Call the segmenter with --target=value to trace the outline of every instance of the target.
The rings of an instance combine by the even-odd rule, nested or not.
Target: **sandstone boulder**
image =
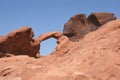
[[[86,14],[78,14],[70,18],[70,19],[64,26],[63,34],[69,37],[70,39],[70,40],[74,41],[75,39],[79,38],[85,34],[91,31],[93,31],[99,28],[99,27],[112,20],[115,20],[116,18],[114,14],[112,13],[92,13],[90,16],[89,15],[87,19],[85,15]],[[71,38],[72,36],[73,38],[74,39]]]
[[[31,27],[24,27],[19,29],[18,29],[12,32],[7,35],[2,37],[1,39],[0,37],[0,52],[5,55],[0,55],[0,57],[7,55],[9,52],[9,54],[18,55],[26,55],[34,57],[33,56],[35,57],[39,50],[40,44],[35,42],[34,42],[33,38],[34,34]]]
[[[64,26],[63,34],[68,36],[69,37],[73,36],[77,34],[81,34],[85,33],[87,30],[88,25],[87,22],[86,15],[84,14],[79,14],[77,15],[76,15],[70,18],[70,19]],[[86,27],[86,31],[85,30]]]
[[[105,13],[92,13],[87,17],[89,18],[87,18],[89,23],[92,23],[96,26],[101,26],[106,23],[112,20],[115,20],[116,18],[116,16],[112,13],[107,13],[103,12]]]

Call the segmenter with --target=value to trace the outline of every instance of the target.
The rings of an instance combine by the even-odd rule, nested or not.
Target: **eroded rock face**
[[[31,27],[24,27],[19,29],[18,29],[12,32],[5,36],[0,36],[0,57],[8,56],[17,55],[27,55],[31,57],[40,57],[39,48],[40,50],[40,44],[41,42],[50,38],[54,38],[58,40],[59,40],[59,39],[62,35],[62,33],[58,32],[49,32],[41,35],[37,38],[33,39],[34,34]],[[59,48],[62,42],[58,41],[58,43],[59,45],[60,43]],[[64,40],[63,41],[64,43]]]
[[[67,35],[69,37],[73,36],[77,34],[83,34],[85,30],[85,27],[87,30],[88,25],[87,21],[86,16],[85,14],[80,14],[76,15],[70,18],[70,19],[64,26],[63,34]]]
[[[79,14],[72,17],[70,19],[64,26],[63,34],[68,36],[69,38],[74,37],[72,40],[71,38],[72,41],[76,39],[75,38],[78,38],[83,35],[91,31],[93,31],[97,29],[104,24],[112,20],[115,20],[116,18],[114,14],[112,13],[93,13],[89,16],[88,17],[87,19],[85,14]]]
[[[63,46],[64,47],[68,46],[70,42],[69,38],[61,33],[59,32],[49,32],[41,35],[37,38],[34,40],[41,42],[50,38],[55,38],[57,40],[57,44],[58,44],[55,49],[50,55],[52,55],[61,56],[65,54],[67,50],[63,50]],[[63,51],[61,53],[61,48]]]
[[[91,13],[88,17],[87,19],[89,23],[92,23],[96,26],[101,26],[106,23],[112,20],[115,20],[116,18],[114,14],[112,13]]]
[[[31,27],[24,27],[19,29],[18,29],[12,32],[7,35],[2,37],[1,39],[0,37],[0,51],[2,55],[0,55],[0,57],[5,56],[9,53],[9,54],[18,55],[27,55],[33,57],[35,57],[39,50],[40,44],[41,43],[36,43],[33,38],[34,34]]]

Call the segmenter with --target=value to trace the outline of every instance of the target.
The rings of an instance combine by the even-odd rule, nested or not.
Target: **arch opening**
[[[41,42],[40,51],[39,51],[41,56],[45,56],[49,55],[54,51],[57,46],[57,40],[53,38],[50,38],[46,40]]]

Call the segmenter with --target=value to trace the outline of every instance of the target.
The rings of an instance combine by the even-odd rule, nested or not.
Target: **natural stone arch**
[[[0,36],[0,57],[10,56],[19,55],[27,55],[31,57],[40,57],[39,51],[40,49],[40,44],[41,42],[50,38],[54,38],[56,39],[58,44],[57,46],[58,48],[56,49],[60,48],[58,47],[61,43],[62,42],[63,44],[64,40],[62,39],[63,40],[59,40],[65,35],[61,35],[63,34],[59,32],[49,32],[41,35],[37,38],[33,38],[34,34],[31,27],[26,26],[26,27],[21,28],[14,31],[5,36]]]
[[[39,36],[39,37],[34,40],[37,41],[41,43],[41,42],[51,38],[53,38],[57,40],[57,47],[56,47],[54,51],[53,49],[53,53],[52,51],[51,55],[57,55],[56,52],[56,51],[60,51],[58,50],[62,49],[63,46],[68,46],[64,44],[70,43],[69,42],[69,38],[61,33],[59,32],[50,32],[43,34]],[[59,55],[63,55],[64,53],[64,52],[61,54],[57,54]]]
[[[58,40],[62,36],[62,33],[59,32],[50,32],[40,35],[38,38],[35,39],[36,42],[40,43],[40,46],[42,42],[47,40],[53,38],[57,40],[57,44],[61,43]],[[41,49],[39,51],[41,51]],[[41,55],[41,56],[43,56]],[[58,46],[58,45],[57,46]],[[40,52],[41,53],[41,52]]]
[[[35,39],[36,41],[41,42],[50,38],[54,38],[57,39],[61,37],[62,35],[62,33],[58,32],[50,32],[43,34],[39,36],[39,37]]]

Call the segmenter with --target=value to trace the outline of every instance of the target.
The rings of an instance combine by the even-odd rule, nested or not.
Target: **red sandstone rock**
[[[41,42],[50,38],[53,38],[57,39],[62,36],[62,33],[58,32],[50,32],[43,34],[39,36],[39,37],[34,40],[36,40],[40,42]]]
[[[50,38],[54,38],[57,39],[57,42],[58,44],[55,50],[51,53],[51,55],[57,55],[57,56],[60,56],[65,54],[66,50],[64,50],[64,52],[60,52],[61,51],[61,49],[64,49],[61,47],[68,46],[69,43],[69,38],[67,36],[62,35],[62,33],[59,32],[50,32],[40,35],[39,37],[35,39],[35,41],[41,42]],[[56,52],[56,51],[58,51]],[[63,51],[63,50],[62,50]],[[54,52],[55,52],[55,53]]]
[[[35,57],[39,50],[39,48],[40,44],[33,41],[35,40],[31,39],[33,38],[34,34],[31,27],[25,27],[18,29],[1,38],[0,39],[0,52],[4,55],[0,55],[0,57],[7,55],[7,53],[13,54],[16,55],[26,55],[34,57],[33,56]]]
[[[120,80],[120,29],[120,21],[119,19],[117,20],[111,21],[105,24],[95,31],[87,33],[80,39],[76,42],[71,41],[68,37],[58,32],[49,32],[41,35],[40,37],[33,39],[33,32],[31,28],[30,27],[26,27],[16,30],[9,34],[5,36],[0,37],[0,56],[6,56],[4,55],[10,56],[11,54],[19,56],[15,56],[7,57],[0,58],[0,80]],[[37,55],[36,51],[37,53],[39,49],[40,42],[49,38],[53,38],[57,39],[58,46],[56,48],[50,55],[38,58],[39,59],[33,58]],[[82,16],[79,23],[85,25],[87,24],[86,20],[84,20],[84,16],[80,15]],[[89,23],[88,22],[89,26],[94,25],[93,23]],[[104,22],[104,18],[100,23],[102,24]],[[99,21],[99,17],[97,20]],[[33,53],[29,53],[29,51],[31,52]],[[29,56],[33,56],[31,57],[27,57]],[[74,19],[77,20],[79,19]]]
[[[62,33],[58,32],[49,32],[45,34],[43,34],[37,38],[33,39],[34,34],[31,27],[25,27],[18,29],[12,32],[5,36],[1,36],[0,39],[0,57],[8,56],[17,55],[27,55],[33,57],[39,57],[38,53],[39,54],[40,45],[41,41],[43,41],[50,38],[54,38],[58,40],[62,35]]]
[[[114,14],[112,13],[108,13],[102,12],[104,13],[93,13],[89,15],[87,19],[88,19],[89,23],[91,22],[92,23],[96,26],[101,26],[107,22],[112,21],[110,20],[115,20],[116,18]]]
[[[87,20],[85,14],[80,14],[76,15],[70,18],[70,19],[64,26],[63,34],[67,35],[69,37],[74,36],[76,34],[83,34],[85,32],[85,28],[87,28],[88,27],[87,22]]]
[[[0,36],[0,40],[2,37],[4,36]]]
[[[69,43],[69,41],[70,40],[73,41],[77,41],[81,39],[79,38],[84,37],[81,35],[85,35],[84,34],[89,32],[92,31],[96,30],[98,28],[95,26],[100,26],[111,20],[113,20],[117,18],[113,15],[115,14],[109,13],[92,13],[88,18],[83,14],[79,14],[74,16],[65,24],[63,34],[64,34],[63,36],[62,33],[58,32],[49,32],[45,34],[43,34],[37,38],[33,39],[34,34],[32,30],[32,28],[28,27],[26,27],[16,30],[5,36],[0,36],[0,57],[7,56],[11,56],[11,54],[14,55],[27,55],[32,57],[36,57],[37,54],[38,56],[40,46],[40,42],[50,38],[54,38],[57,39],[58,45],[59,46],[57,46],[55,51],[64,46],[66,46],[63,44],[67,44],[66,47]],[[69,50],[64,50],[64,52],[58,52],[63,55],[63,53],[67,52]],[[67,35],[69,38],[69,40],[68,39],[68,38],[64,36],[65,35]]]
[[[120,20],[113,20],[115,21],[111,21],[106,24],[102,26],[97,30],[93,32],[91,32],[85,35],[82,39],[77,42],[73,42],[66,38],[67,39],[61,37],[60,40],[57,41],[61,42],[62,41],[61,39],[65,39],[67,41],[66,42],[62,47],[57,49],[54,53],[59,55],[58,51],[64,53],[64,50],[68,50],[65,54],[61,56],[51,55],[39,58],[40,59],[31,58],[33,57],[23,56],[16,56],[5,58],[0,58],[0,80],[120,80],[120,35]],[[69,44],[67,43],[68,41],[69,43]]]
[[[91,31],[93,31],[97,29],[104,24],[112,20],[115,20],[116,18],[114,14],[112,13],[93,13],[89,16],[88,17],[87,19],[85,15],[86,14],[79,14],[72,17],[70,19],[64,26],[63,34],[68,36],[72,41],[79,38],[85,34]],[[71,38],[72,36],[73,38],[74,39]]]
[[[70,45],[69,47],[70,43],[72,43],[67,36],[62,35],[61,37],[57,39],[57,42],[58,44],[56,48],[51,54],[52,55],[63,56],[64,55],[69,51],[70,47]]]

